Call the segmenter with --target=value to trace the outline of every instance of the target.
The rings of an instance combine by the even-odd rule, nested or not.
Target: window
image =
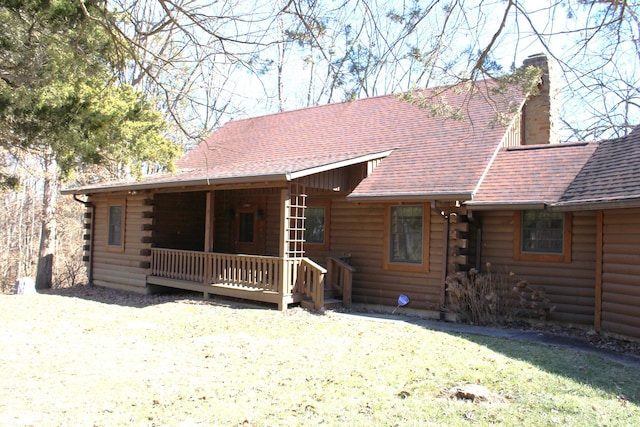
[[[385,268],[409,271],[428,271],[429,210],[425,205],[397,205],[388,206],[385,217]]]
[[[326,212],[324,207],[308,207],[306,210],[305,234],[304,235],[306,243],[313,244],[324,244],[325,240],[325,216]]]
[[[522,260],[557,261],[571,262],[571,214],[561,212],[551,212],[543,210],[527,210],[520,212],[516,212],[514,216],[514,258]]]
[[[561,254],[563,251],[563,214],[559,212],[535,211],[530,210],[522,212],[522,224],[521,228],[522,232],[521,248],[522,252],[547,253]]]
[[[313,249],[317,249],[328,250],[329,248],[330,200],[311,203],[305,210],[305,228],[304,235],[305,245]]]
[[[114,251],[124,251],[124,232],[125,210],[125,204],[124,200],[120,200],[116,201],[108,201],[108,249]]]

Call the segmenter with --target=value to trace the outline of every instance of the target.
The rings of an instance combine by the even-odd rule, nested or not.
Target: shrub
[[[525,280],[518,279],[514,273],[498,274],[491,272],[491,264],[487,263],[487,273],[480,273],[476,269],[472,269],[467,272],[459,272],[452,276],[447,276],[446,283],[451,309],[461,316],[462,320],[477,324],[493,324],[509,322],[524,319],[538,319],[546,322],[548,314],[555,310],[555,306],[550,306],[550,301],[547,297],[544,288],[534,288]]]

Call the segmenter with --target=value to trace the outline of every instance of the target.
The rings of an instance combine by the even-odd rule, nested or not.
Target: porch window
[[[409,271],[428,271],[428,265],[429,209],[423,205],[394,205],[388,206],[385,217],[385,268]]]
[[[329,230],[330,220],[329,216],[330,208],[329,201],[323,201],[325,202],[311,203],[305,210],[305,227],[304,236],[305,244],[311,248],[316,249],[328,249],[329,243]]]
[[[324,225],[325,221],[325,207],[308,207],[306,210],[305,235],[305,242],[311,244],[324,244],[325,238],[325,229]]]
[[[551,212],[543,210],[527,210],[514,214],[514,237],[515,247],[514,257],[518,260],[551,261],[560,261],[571,262],[571,213]]]
[[[108,202],[108,250],[113,251],[124,251],[124,231],[125,209],[125,204],[124,200],[113,200]]]

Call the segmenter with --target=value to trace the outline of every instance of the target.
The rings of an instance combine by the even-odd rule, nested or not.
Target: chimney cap
[[[547,68],[549,63],[546,54],[542,53],[536,53],[538,54],[529,55],[523,62],[523,66],[536,66],[540,67]]]

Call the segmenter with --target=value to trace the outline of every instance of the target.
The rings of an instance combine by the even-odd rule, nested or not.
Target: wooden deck
[[[211,294],[277,304],[279,310],[285,310],[289,304],[308,300],[315,309],[324,307],[324,294],[326,288],[338,289],[343,298],[343,304],[348,306],[351,301],[351,276],[354,269],[338,259],[330,258],[326,269],[308,258],[285,258],[250,255],[211,253],[204,252],[154,248],[151,252],[152,257],[150,273],[147,277],[148,284],[202,292],[206,298]]]

